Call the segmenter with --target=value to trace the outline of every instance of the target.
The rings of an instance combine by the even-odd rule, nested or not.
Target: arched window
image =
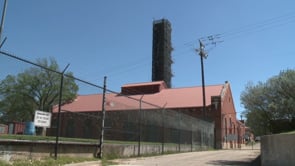
[[[227,134],[227,120],[228,119],[224,118],[224,127],[225,137]]]

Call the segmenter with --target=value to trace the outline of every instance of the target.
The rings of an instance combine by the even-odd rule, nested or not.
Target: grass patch
[[[58,166],[56,165],[61,166],[67,164],[83,162],[88,161],[98,161],[98,159],[94,158],[88,158],[74,157],[76,158],[70,157],[58,157],[57,160],[56,160],[52,158],[47,158],[40,160],[17,160],[12,163],[8,163],[0,160],[0,166]]]
[[[1,160],[0,161],[0,166],[12,166],[10,164],[5,161]]]
[[[101,162],[102,166],[115,165],[119,163],[113,161],[111,161],[118,158],[122,158],[123,157],[117,156],[119,155],[114,152],[112,153],[104,154],[102,160],[101,158]]]
[[[103,158],[101,161],[102,166],[115,165],[119,163],[112,161],[109,159]]]
[[[293,131],[282,133],[283,134],[295,134],[295,130]]]
[[[54,136],[46,136],[28,135],[20,135],[8,134],[5,134],[1,135],[0,139],[4,139],[19,140],[36,141],[48,141],[48,142],[52,141],[56,141],[56,137]],[[59,141],[70,142],[74,142],[91,143],[98,143],[98,140],[96,139],[75,138],[63,137],[59,137]],[[127,144],[131,145],[138,144],[138,142],[134,141],[121,141],[109,140],[105,140],[104,143],[107,144],[122,144],[126,145]],[[152,144],[151,142],[150,144]],[[155,142],[154,144],[156,144]]]
[[[0,139],[5,139],[20,140],[37,141],[56,141],[56,137],[50,136],[44,136],[28,135],[14,135],[4,134],[6,135],[1,135]],[[71,142],[75,142],[92,143],[97,143],[98,141],[99,140],[93,139],[89,139],[75,138],[71,138],[59,137],[59,141]]]
[[[2,136],[1,134],[0,140],[3,139],[19,140],[36,141],[48,141],[48,142],[52,141],[56,141],[56,137],[54,136],[46,136],[28,135],[21,135],[7,134],[3,134]],[[92,139],[78,138],[60,137],[59,136],[59,141],[69,142],[73,142],[92,143],[98,143],[98,139]],[[105,140],[104,143],[107,144],[116,144],[133,145],[137,145],[138,143],[138,141],[123,141],[109,140]],[[162,145],[162,143],[160,142],[141,142],[141,145]],[[176,143],[165,143],[164,146],[180,146]]]

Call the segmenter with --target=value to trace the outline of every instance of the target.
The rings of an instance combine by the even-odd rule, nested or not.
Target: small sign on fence
[[[51,113],[37,110],[35,111],[34,124],[34,125],[40,127],[48,127],[46,128],[50,127],[51,117]]]

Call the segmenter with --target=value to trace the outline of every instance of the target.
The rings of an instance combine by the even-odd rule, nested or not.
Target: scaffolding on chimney
[[[167,87],[171,88],[171,79],[173,75],[172,73],[171,66],[173,63],[173,61],[171,57],[171,53],[173,49],[172,47],[171,40],[171,31],[172,31],[170,22],[166,19],[162,19],[158,20],[153,21],[153,56],[152,77],[152,81],[160,81],[164,80],[167,85]]]

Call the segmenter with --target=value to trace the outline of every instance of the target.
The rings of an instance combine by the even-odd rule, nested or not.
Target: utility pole
[[[216,44],[223,42],[224,41],[218,40],[215,39],[220,39],[220,34],[215,34],[217,35],[212,35],[205,37],[200,38],[199,41],[199,49],[195,49],[195,51],[200,55],[201,67],[202,83],[202,87],[203,105],[203,118],[205,119],[207,118],[206,111],[206,101],[205,86],[204,69],[203,59],[208,57],[208,51],[212,50],[212,46],[211,48],[208,49],[210,50],[205,51],[205,45],[213,45],[213,47],[216,47]],[[205,42],[207,43],[202,43]]]
[[[102,147],[103,148],[104,135],[105,115],[105,102],[106,86],[106,81],[107,77],[105,75],[104,79],[103,92],[102,106],[101,127],[101,132],[100,136],[99,149],[98,157],[101,158],[103,157],[103,151]]]
[[[207,54],[205,51],[205,47],[203,43],[202,44],[201,40],[199,40],[199,45],[200,43],[199,49],[196,49],[196,50],[200,56],[201,63],[201,67],[202,83],[202,88],[203,104],[203,118],[206,118],[206,101],[205,86],[204,71],[204,66],[203,61],[204,57],[206,59],[208,55]]]

